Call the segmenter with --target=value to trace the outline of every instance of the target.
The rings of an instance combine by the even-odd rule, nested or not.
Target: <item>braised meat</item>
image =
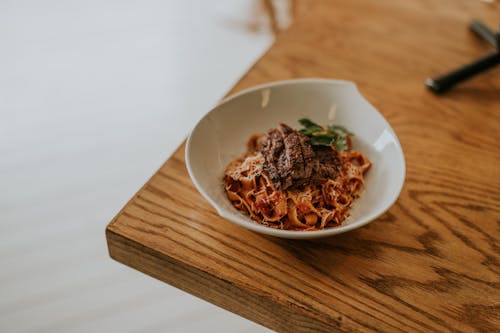
[[[328,147],[313,147],[310,143],[310,139],[306,136],[296,131],[284,124],[279,124],[278,128],[269,130],[266,135],[261,146],[261,151],[265,159],[264,168],[269,174],[271,179],[277,188],[286,189],[292,187],[297,187],[310,182],[318,183],[324,181],[328,178],[336,178],[341,163],[335,152]]]
[[[314,146],[315,157],[318,162],[317,166],[314,171],[314,174],[311,180],[313,183],[318,184],[325,182],[328,179],[335,179],[338,175],[339,171],[342,166],[342,163],[339,157],[330,147],[320,146]]]
[[[262,147],[262,153],[265,159],[264,168],[269,174],[272,182],[279,188],[281,184],[281,176],[277,166],[284,163],[279,161],[285,159],[284,147],[284,143],[283,138],[280,132],[276,129],[272,129],[268,131],[266,136],[266,140]]]

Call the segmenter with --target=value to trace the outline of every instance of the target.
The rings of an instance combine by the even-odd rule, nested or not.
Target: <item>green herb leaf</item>
[[[340,138],[332,142],[332,143],[335,148],[340,151],[346,150],[348,148],[347,145],[345,138]]]
[[[329,146],[333,143],[335,139],[332,135],[326,134],[320,134],[316,135],[313,135],[311,138],[311,143],[312,145]]]
[[[302,129],[298,131],[298,132],[307,136],[311,136],[316,132],[317,132],[316,130],[306,129]]]
[[[299,119],[299,122],[304,128],[300,129],[299,132],[300,133],[310,137],[311,144],[317,146],[328,146],[333,145],[337,150],[342,151],[348,149],[347,140],[347,136],[353,136],[354,134],[349,131],[344,127],[339,125],[331,125],[325,128],[317,124],[306,118]]]
[[[328,131],[331,132],[332,132],[340,136],[354,136],[354,134],[349,131],[344,127],[339,125],[331,125],[329,126],[328,127]]]
[[[305,127],[307,129],[313,131],[320,131],[325,130],[321,126],[311,121],[310,119],[306,118],[301,118],[303,119],[299,119],[299,123]]]

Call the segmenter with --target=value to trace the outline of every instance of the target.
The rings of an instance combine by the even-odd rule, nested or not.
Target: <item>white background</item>
[[[113,261],[108,256],[104,232],[107,223],[182,141],[199,118],[213,106],[273,41],[268,32],[255,33],[248,29],[256,0],[190,1],[158,0],[116,1],[108,0],[70,1],[0,0],[0,332],[19,332],[263,332],[264,328],[216,307]]]

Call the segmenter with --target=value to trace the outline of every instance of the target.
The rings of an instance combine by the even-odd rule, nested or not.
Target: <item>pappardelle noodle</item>
[[[277,128],[270,129],[266,134],[257,134],[251,137],[248,142],[247,153],[229,164],[225,170],[224,184],[227,195],[233,206],[248,215],[254,220],[269,227],[288,230],[310,231],[339,226],[349,215],[349,209],[362,190],[364,183],[364,175],[371,168],[371,163],[361,152],[352,150],[351,138],[353,134],[343,127],[334,125],[321,126],[307,119],[299,119],[303,129],[295,130],[284,124],[279,124]]]

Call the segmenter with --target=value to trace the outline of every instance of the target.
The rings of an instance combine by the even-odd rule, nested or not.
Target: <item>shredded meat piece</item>
[[[281,184],[280,174],[278,170],[278,162],[283,154],[284,148],[284,144],[283,139],[279,131],[275,129],[271,129],[273,130],[269,130],[266,136],[266,140],[262,148],[262,152],[265,158],[264,168],[269,174],[271,181],[279,188]]]
[[[288,188],[300,186],[309,183],[319,184],[325,181],[329,178],[336,178],[342,165],[340,159],[334,150],[328,147],[322,147],[312,146],[308,137],[296,131],[284,124],[279,124],[277,129],[270,129],[264,137],[260,139],[259,149],[265,158],[264,168],[269,174],[271,180],[276,187],[284,190]]]
[[[318,162],[318,163],[314,171],[314,174],[311,180],[314,184],[320,184],[330,179],[334,179],[338,177],[339,171],[342,166],[342,162],[336,152],[329,147],[319,146],[314,146],[315,158]]]

